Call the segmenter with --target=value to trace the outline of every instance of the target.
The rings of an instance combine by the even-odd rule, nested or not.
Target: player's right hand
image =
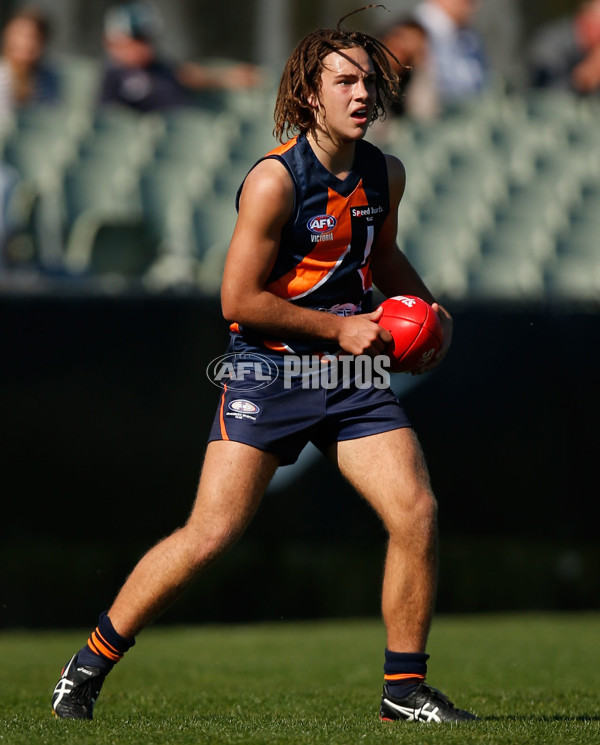
[[[380,307],[370,313],[354,315],[341,318],[340,329],[338,337],[339,346],[344,351],[354,355],[366,354],[373,356],[384,353],[388,344],[392,343],[392,338],[389,332],[377,323],[383,311]]]

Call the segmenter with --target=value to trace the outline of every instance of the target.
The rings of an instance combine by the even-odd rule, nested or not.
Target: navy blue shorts
[[[347,386],[343,384],[331,389],[321,387],[305,388],[301,377],[285,384],[281,377],[260,388],[250,374],[245,380],[236,380],[232,387],[225,385],[208,440],[231,440],[244,443],[278,456],[282,465],[294,463],[307,443],[311,442],[325,453],[333,443],[411,426],[410,420],[394,394],[389,388]]]

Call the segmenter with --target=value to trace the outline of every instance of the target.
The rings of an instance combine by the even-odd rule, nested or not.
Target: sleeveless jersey
[[[372,285],[370,267],[370,253],[382,225],[389,212],[389,193],[387,167],[383,153],[376,147],[363,140],[357,141],[354,164],[347,177],[341,181],[320,163],[304,135],[300,135],[269,152],[255,164],[269,158],[277,159],[287,168],[294,185],[294,212],[282,231],[278,255],[266,284],[266,290],[295,304],[313,309],[345,315],[371,311]],[[335,346],[321,340],[291,339],[268,339],[254,331],[235,323],[230,326],[236,352],[248,345],[279,353],[293,352],[297,354],[332,351]],[[238,192],[237,204],[243,187],[243,183]]]

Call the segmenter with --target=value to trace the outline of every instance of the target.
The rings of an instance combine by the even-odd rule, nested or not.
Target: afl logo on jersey
[[[311,217],[307,223],[307,227],[310,232],[314,234],[319,235],[332,232],[337,223],[336,218],[327,214]]]

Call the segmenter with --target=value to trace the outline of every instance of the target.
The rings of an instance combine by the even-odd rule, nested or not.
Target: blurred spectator
[[[391,104],[390,111],[397,116],[407,115],[416,119],[432,119],[439,111],[439,102],[433,74],[427,32],[422,24],[410,17],[405,17],[398,20],[380,34],[381,40],[392,54],[390,61],[396,73],[400,76],[401,84],[400,97]]]
[[[5,262],[5,254],[9,241],[13,234],[14,225],[11,220],[11,201],[19,179],[18,173],[12,168],[0,162],[0,271],[4,268]]]
[[[588,0],[583,2],[574,14],[565,16],[542,27],[533,38],[530,54],[531,81],[534,86],[567,89],[583,94],[595,92],[600,88],[600,0]]]
[[[18,108],[31,104],[56,102],[59,97],[59,82],[57,74],[44,59],[44,55],[50,31],[49,22],[43,14],[35,9],[31,8],[22,10],[12,17],[6,25],[2,35],[2,55],[0,59],[0,121],[7,118]]]
[[[256,85],[261,77],[254,66],[242,64],[216,69],[193,63],[174,65],[161,59],[155,46],[162,30],[162,21],[155,6],[148,2],[133,2],[109,8],[105,18],[105,47],[108,57],[108,63],[101,86],[101,103],[117,103],[131,107],[141,112],[160,110],[193,104],[193,91],[220,88],[242,88]]]
[[[473,29],[471,25],[478,8],[479,0],[424,0],[415,8],[415,18],[427,29],[438,94],[443,105],[450,104],[480,93],[488,82],[488,63],[481,38]]]
[[[2,33],[2,55],[0,59],[0,130],[9,123],[15,111],[28,105],[54,103],[59,99],[59,87],[58,76],[44,58],[44,54],[50,33],[49,23],[45,15],[33,8],[24,8],[9,20]],[[18,173],[6,164],[0,161],[0,267],[2,267],[4,250],[12,232],[10,221],[10,209],[11,199],[19,179]]]

